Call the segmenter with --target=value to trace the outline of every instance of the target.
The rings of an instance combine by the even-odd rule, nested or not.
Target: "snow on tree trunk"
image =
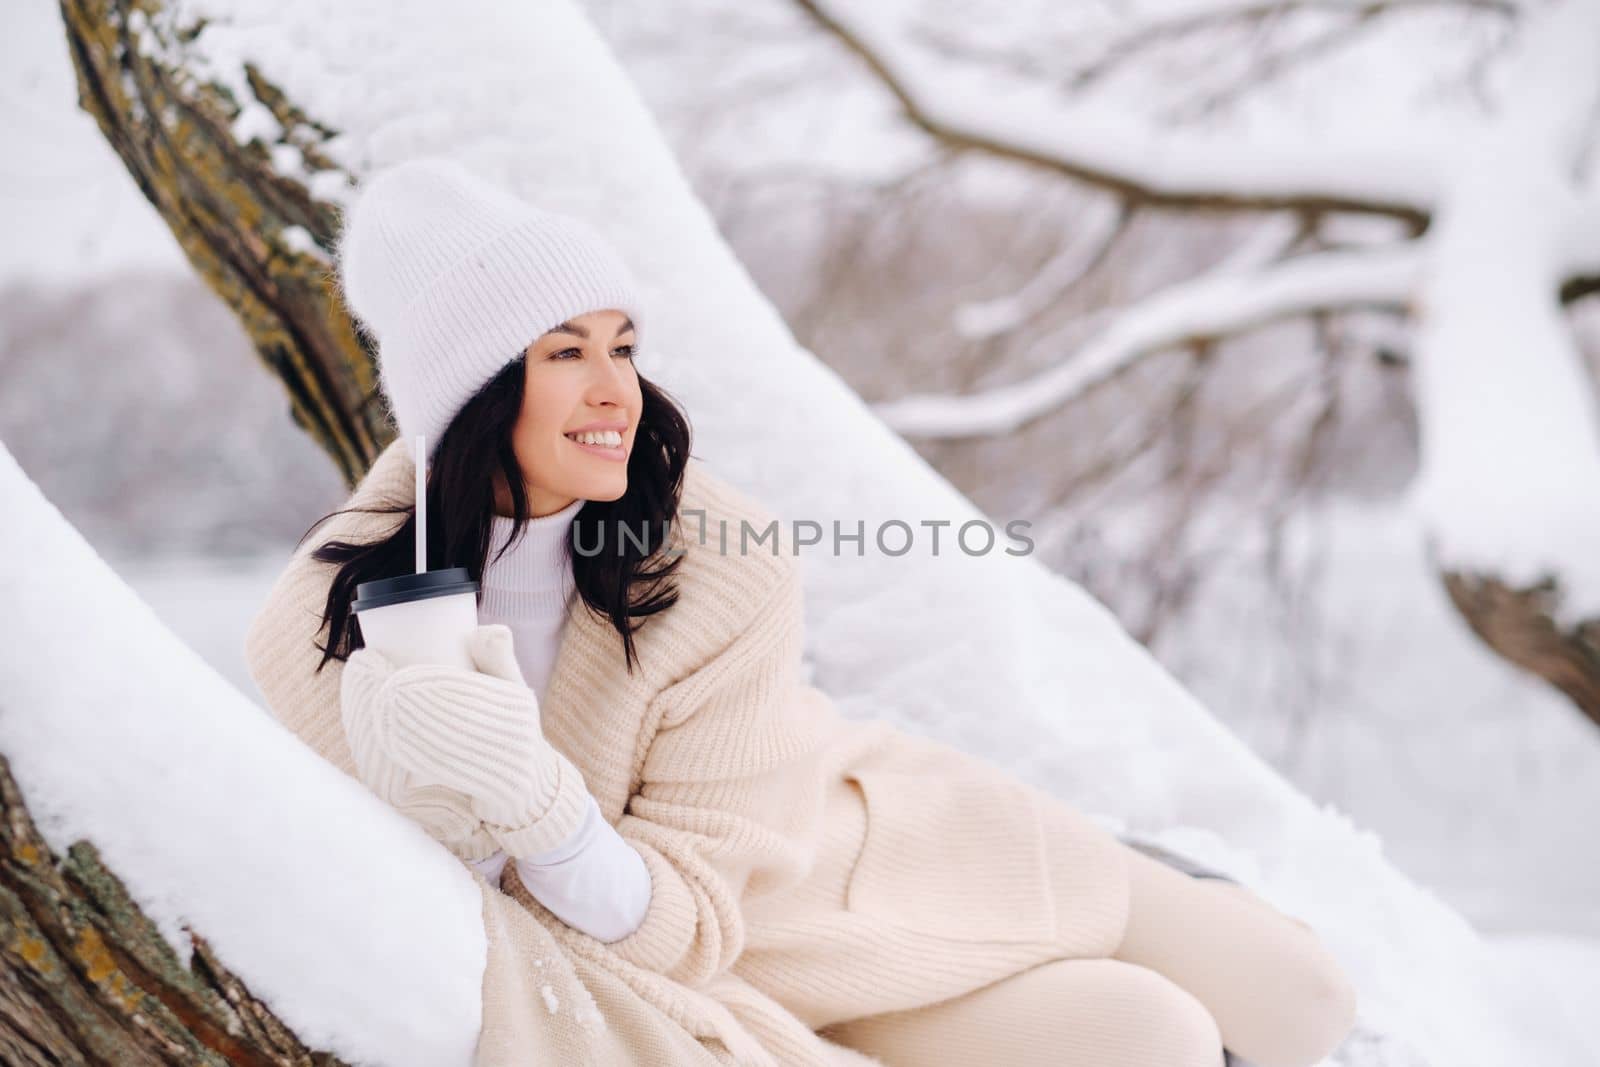
[[[481,981],[487,954],[479,886],[463,865],[413,824],[321,757],[207,666],[109,569],[0,446],[0,590],[9,620],[0,676],[0,1063],[304,1063],[366,1062],[425,1066],[471,1063],[481,1017]]]
[[[205,940],[187,929],[196,956],[193,967],[184,964],[88,841],[74,842],[65,857],[57,857],[36,828],[5,758],[0,755],[0,958],[0,1062],[17,1067],[98,1062],[130,1067],[167,1064],[334,1065],[345,1061],[309,1049],[228,969]]]

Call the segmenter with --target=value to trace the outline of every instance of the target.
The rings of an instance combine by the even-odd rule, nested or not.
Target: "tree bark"
[[[172,39],[161,0],[62,0],[61,9],[83,109],[89,112],[207,283],[240,317],[262,358],[288,391],[292,419],[323,446],[352,486],[394,434],[377,383],[372,350],[341,304],[327,274],[338,224],[338,210],[275,172],[267,148],[258,141],[239,146],[229,128],[242,109],[228,91],[154,59],[151,54],[182,55],[185,41]],[[184,963],[87,841],[74,842],[64,858],[54,854],[37,830],[5,757],[0,754],[0,1062],[21,1067],[65,1064],[137,1067],[171,1064],[334,1065],[344,1062],[330,1053],[311,1050],[220,961],[205,938],[184,927],[193,945],[193,963]],[[318,149],[333,133],[306,116],[256,70],[247,68],[251,91],[274,115],[310,170],[338,170]],[[162,45],[146,54],[135,45],[133,26]],[[295,241],[291,227],[301,227],[316,250]]]
[[[260,139],[238,145],[230,127],[243,108],[228,88],[199,81],[188,68],[166,65],[155,56],[184,56],[194,28],[173,29],[165,0],[60,0],[70,52],[77,76],[80,106],[91,114],[150,202],[159,210],[202,279],[237,313],[266,365],[287,389],[292,419],[327,451],[352,487],[394,435],[377,381],[373,352],[341,303],[329,273],[339,224],[338,205],[315,200],[302,183],[281,177]],[[283,131],[276,146],[298,151],[307,172],[342,170],[321,151],[334,132],[303,113],[261,72],[246,63],[247,82],[258,103],[270,110]],[[155,41],[142,52],[135,39]]]
[[[311,1051],[221,963],[205,939],[184,927],[194,946],[194,964],[186,966],[87,841],[74,842],[64,859],[55,855],[36,829],[5,757],[0,755],[0,962],[0,1063],[22,1067],[69,1064],[138,1067],[175,1064],[329,1067],[344,1062],[329,1053]]]
[[[1567,696],[1596,726],[1600,728],[1600,619],[1588,619],[1572,628],[1562,628],[1554,619],[1560,591],[1553,579],[1527,589],[1514,589],[1493,576],[1448,572],[1443,579],[1452,602],[1476,635],[1501,657],[1542,678]]]

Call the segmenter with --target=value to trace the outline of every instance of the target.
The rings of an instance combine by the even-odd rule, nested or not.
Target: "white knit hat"
[[[377,345],[380,383],[402,435],[409,439],[423,432],[431,456],[449,423],[470,398],[544,332],[577,315],[604,309],[620,309],[642,330],[642,303],[637,282],[613,246],[594,228],[579,218],[538,209],[447,158],[426,158],[391,166],[366,179],[346,212],[337,255],[338,282],[346,306]]]

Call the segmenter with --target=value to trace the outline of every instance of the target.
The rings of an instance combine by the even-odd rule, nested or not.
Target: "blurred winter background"
[[[1292,130],[1295,143],[1403,144],[1417,154],[1462,146],[1493,105],[1515,6],[1492,2],[1146,3],[1130,6],[938,1],[869,5],[910,23],[919,62],[889,63],[868,22],[836,27],[805,2],[593,0],[588,8],[644,94],[725,236],[805,345],[902,426],[917,449],[999,523],[1025,517],[1047,562],[1084,585],[1226,724],[1305,793],[1380,833],[1394,862],[1484,929],[1596,962],[1600,920],[1600,732],[1569,697],[1489,651],[1450,602],[1405,496],[1420,467],[1413,332],[1380,267],[1366,265],[1294,286],[1264,269],[1288,250],[1385,248],[1411,237],[1419,220],[1383,206],[1383,189],[1408,186],[1404,159],[1354,158],[1327,182],[1353,203],[1272,204],[1296,160],[1274,152],[1273,130]],[[236,319],[202,283],[89,117],[78,109],[58,8],[41,0],[8,7],[3,69],[5,234],[0,269],[0,437],[43,491],[184,638],[248,693],[240,646],[246,623],[301,533],[346,495],[332,462],[291,423],[282,384],[263,367]],[[1119,114],[1174,130],[1234,124],[1240,156],[1210,160],[1218,181],[1250,190],[1237,210],[1163,194],[1164,158],[1118,138]],[[939,100],[941,67],[986,66],[1093,103],[1097,136],[1059,146],[1030,124],[1039,103],[980,94],[969,80]],[[1025,417],[899,405],[916,394],[972,394],[1031,381]],[[1588,374],[1600,373],[1600,298],[1564,306]],[[1509,410],[1504,423],[1467,427],[1512,452],[1542,431],[1539,411]],[[1109,372],[1053,390],[1039,376],[1088,352],[1106,355]],[[888,80],[903,73],[929,89],[919,123]],[[1217,287],[1188,298],[1216,318],[1157,299],[1199,279]],[[968,416],[976,424],[961,436],[927,432]],[[1252,189],[1251,162],[1269,161]]]

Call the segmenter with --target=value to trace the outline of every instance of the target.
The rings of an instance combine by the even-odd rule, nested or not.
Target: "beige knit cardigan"
[[[680,600],[635,631],[639,660],[629,674],[618,633],[575,595],[541,707],[544,735],[579,768],[606,819],[641,853],[652,877],[652,901],[638,930],[609,944],[569,927],[530,895],[507,864],[500,888],[481,881],[489,949],[478,1063],[711,1063],[852,1064],[864,1058],[813,1033],[835,1022],[934,1003],[1054,958],[1110,955],[1121,940],[1129,903],[1124,853],[1115,838],[1074,810],[957,749],[871,721],[845,719],[825,695],[799,677],[804,631],[801,567],[783,528],[766,510],[691,458],[671,542],[684,556],[676,576]],[[321,617],[334,567],[308,558],[314,547],[333,538],[366,542],[394,530],[404,516],[344,514],[325,522],[295,553],[246,635],[246,660],[274,715],[328,761],[356,776],[338,715],[340,660],[315,672]],[[344,507],[413,503],[414,468],[399,440],[381,454]],[[549,984],[566,1010],[551,1011],[540,989]]]

